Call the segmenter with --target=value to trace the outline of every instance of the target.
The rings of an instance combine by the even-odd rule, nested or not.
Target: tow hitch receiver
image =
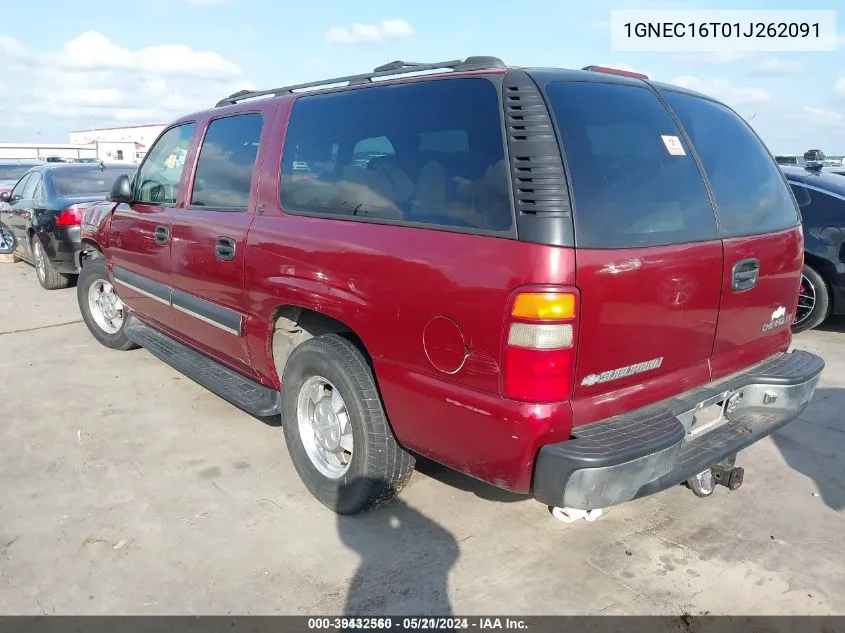
[[[744,478],[744,469],[740,467],[735,467],[735,456],[729,459],[719,463],[708,469],[692,477],[686,482],[688,486],[697,497],[708,497],[713,494],[716,485],[722,485],[733,491],[738,489],[742,485]]]
[[[715,483],[725,486],[731,490],[736,490],[742,485],[744,476],[744,468],[738,467],[717,465],[712,468]]]

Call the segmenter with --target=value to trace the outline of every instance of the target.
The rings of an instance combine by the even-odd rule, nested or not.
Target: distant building
[[[56,157],[64,159],[87,158],[97,158],[96,148],[91,145],[82,145],[55,143],[0,143],[0,160],[22,161],[43,160]]]
[[[69,135],[69,142],[74,145],[93,147],[96,156],[106,163],[120,163],[137,164],[141,162],[149,148],[164,128],[166,124],[145,124],[147,125],[128,126],[71,131]]]

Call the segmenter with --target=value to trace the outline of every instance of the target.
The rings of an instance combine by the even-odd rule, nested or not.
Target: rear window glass
[[[724,237],[731,237],[766,233],[794,226],[799,222],[795,205],[780,170],[747,123],[727,107],[704,98],[668,91],[665,96],[677,114],[696,148],[713,191]]]
[[[281,203],[286,212],[381,220],[493,232],[511,230],[512,220],[498,91],[488,79],[462,78],[366,88],[298,98],[294,105],[286,135],[281,174]]]
[[[576,243],[582,247],[605,248],[641,247],[708,240],[717,237],[715,217],[702,176],[671,117],[657,97],[647,89],[623,85],[588,82],[552,82],[546,90],[560,133],[572,185],[575,215]]]
[[[57,196],[64,197],[82,196],[108,193],[117,177],[122,174],[130,174],[132,170],[125,167],[111,167],[101,168],[92,166],[92,168],[81,168],[57,169],[53,171],[52,178],[55,192]]]

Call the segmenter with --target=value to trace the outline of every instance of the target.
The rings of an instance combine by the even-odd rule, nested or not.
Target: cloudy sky
[[[365,71],[391,60],[434,61],[477,55],[496,55],[512,65],[579,67],[595,63],[640,70],[659,80],[680,84],[722,99],[750,120],[774,153],[798,153],[817,146],[829,154],[845,154],[845,37],[840,34],[837,52],[729,54],[612,53],[610,46],[609,10],[630,4],[621,0],[523,0],[498,6],[489,0],[429,0],[422,2],[323,0],[319,2],[282,2],[266,0],[76,0],[72,3],[14,2],[14,17],[0,22],[0,94],[5,95],[0,113],[0,141],[66,141],[68,130],[138,123],[165,122],[190,111],[207,107],[223,96],[242,88],[265,87]],[[761,0],[738,3],[722,0],[646,0],[635,4],[640,8],[836,9],[841,0]],[[840,14],[839,33],[845,33],[845,10]]]

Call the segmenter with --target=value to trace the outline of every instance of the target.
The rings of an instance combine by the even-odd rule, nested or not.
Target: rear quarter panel
[[[503,399],[500,394],[502,343],[506,305],[514,287],[537,283],[568,285],[574,284],[574,251],[522,243],[515,240],[374,223],[298,216],[283,212],[279,202],[279,173],[283,133],[276,129],[275,142],[263,164],[258,196],[266,211],[254,221],[248,236],[245,275],[247,318],[246,329],[253,363],[264,384],[279,386],[281,379],[274,368],[272,356],[272,327],[279,306],[294,305],[320,312],[345,323],[361,338],[372,360],[381,394],[396,437],[405,447],[456,469],[505,488],[528,491],[533,461],[540,444],[568,439],[571,429],[570,404],[528,405]],[[278,125],[286,125],[286,107]]]

